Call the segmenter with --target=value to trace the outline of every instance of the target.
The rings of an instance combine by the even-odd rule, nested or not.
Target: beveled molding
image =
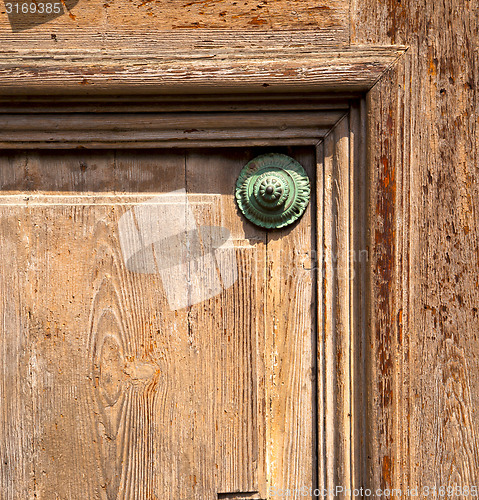
[[[367,363],[370,347],[368,342],[369,300],[368,278],[370,274],[368,229],[371,214],[368,209],[367,113],[365,95],[406,50],[400,47],[346,47],[338,49],[316,45],[312,32],[265,33],[255,32],[255,37],[218,31],[188,34],[186,46],[180,34],[155,35],[155,42],[134,50],[128,47],[127,38],[115,37],[87,50],[53,49],[39,45],[32,49],[0,49],[0,90],[6,97],[0,98],[0,147],[8,149],[43,148],[73,148],[192,147],[309,145],[316,147],[317,169],[315,182],[317,205],[316,255],[312,255],[311,264],[317,272],[317,423],[316,476],[310,480],[328,498],[352,498],[347,493],[368,483]],[[344,488],[344,494],[330,494],[338,485]]]
[[[300,31],[281,31],[178,30],[151,33],[148,37],[135,38],[134,32],[83,34],[67,37],[57,36],[54,40],[44,36],[20,46],[5,34],[0,37],[0,93],[7,95],[37,95],[162,94],[263,92],[363,92],[369,90],[380,77],[406,50],[402,47],[378,47],[356,46],[330,47],[321,43],[321,38],[314,30]]]
[[[0,147],[19,149],[44,148],[69,149],[73,147],[91,148],[214,147],[227,146],[231,147],[256,146],[316,145],[348,110],[347,105],[338,103],[338,109],[328,109],[277,111],[204,112],[179,113],[175,112],[141,113],[0,113]]]

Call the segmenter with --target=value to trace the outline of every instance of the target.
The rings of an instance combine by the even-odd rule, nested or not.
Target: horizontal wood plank
[[[79,96],[55,96],[53,103],[51,96],[16,96],[0,95],[0,112],[8,114],[15,113],[49,113],[124,113],[180,113],[189,112],[202,113],[268,111],[329,111],[348,111],[351,93],[332,96],[318,94],[256,94],[239,94],[233,95],[222,93],[221,94],[195,95],[124,95],[102,96],[87,95]]]
[[[98,0],[66,0],[61,2],[61,12],[50,16],[28,15],[8,16],[4,7],[0,11],[0,31],[10,33],[18,39],[24,34],[33,38],[46,34],[55,33],[60,40],[65,33],[81,33],[87,30],[95,30],[100,33],[106,30],[118,30],[145,31],[146,26],[151,34],[160,30],[176,30],[185,35],[196,28],[205,29],[223,29],[227,27],[233,29],[265,30],[294,29],[315,29],[323,41],[330,43],[349,42],[349,0],[323,0],[318,4],[317,0],[241,0],[180,0],[158,1],[131,0],[127,2],[121,2]],[[28,4],[32,0],[24,0]]]
[[[357,92],[368,90],[405,50],[400,47],[362,47],[334,49],[323,44],[310,34],[302,31],[283,33],[258,33],[218,31],[196,33],[186,40],[174,33],[158,33],[153,39],[149,38],[140,45],[136,45],[130,35],[106,37],[97,40],[94,36],[88,41],[72,41],[56,48],[39,43],[35,47],[7,44],[0,36],[0,92],[13,95],[54,94],[116,94],[133,93],[140,94],[167,93],[260,92],[302,91]]]
[[[27,115],[12,115],[4,114],[0,116],[0,129],[22,132],[27,131],[53,131],[57,130],[81,132],[108,131],[124,131],[153,130],[157,131],[199,129],[206,130],[219,129],[264,128],[269,126],[286,127],[321,127],[334,125],[345,113],[341,111],[317,112],[306,112],[296,111],[292,113],[284,113],[272,112],[267,114],[251,113],[199,113],[191,115],[177,114],[176,113],[148,115],[142,113],[136,114],[95,114],[95,116],[62,114],[50,115],[36,115],[34,119]]]

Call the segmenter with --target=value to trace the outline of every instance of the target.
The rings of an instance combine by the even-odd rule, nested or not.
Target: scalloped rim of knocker
[[[311,190],[309,177],[301,164],[291,157],[283,154],[275,153],[268,153],[256,157],[247,163],[241,171],[236,183],[235,197],[240,210],[249,221],[258,226],[269,229],[279,229],[291,225],[301,217],[309,204]],[[289,196],[286,202],[287,208],[281,211],[268,214],[255,207],[251,200],[249,190],[251,181],[257,179],[256,175],[268,172],[281,171],[290,177],[294,186],[294,190]]]

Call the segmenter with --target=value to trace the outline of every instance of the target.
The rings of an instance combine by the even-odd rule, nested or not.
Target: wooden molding
[[[338,485],[353,489],[361,485],[364,477],[364,409],[366,402],[364,360],[366,350],[367,310],[366,278],[368,266],[366,235],[366,179],[364,134],[365,108],[364,103],[360,106],[354,103],[347,109],[285,112],[215,113],[180,114],[176,113],[124,114],[113,113],[39,114],[0,114],[0,146],[6,149],[99,147],[103,148],[223,146],[308,144],[316,147],[316,210],[315,223],[316,255],[311,255],[311,265],[304,263],[306,269],[316,273],[316,327],[312,334],[317,352],[317,381],[318,404],[314,409],[317,426],[317,455],[315,487],[333,489]],[[271,455],[280,455],[283,450],[272,450]]]
[[[349,107],[349,99],[355,98],[355,94],[335,94],[334,98],[327,94],[286,94],[282,93],[238,94],[221,93],[214,94],[138,95],[75,95],[71,96],[65,95],[52,97],[47,95],[17,96],[0,95],[0,114],[52,114],[56,113],[73,115],[79,113],[120,113],[124,114],[137,113],[205,113],[287,111],[347,111]]]
[[[74,147],[94,148],[203,147],[223,146],[316,145],[329,131],[347,111],[341,108],[337,110],[252,112],[200,113],[185,114],[177,113],[86,113],[64,114],[58,113],[44,114],[0,114],[0,147],[17,149],[44,148],[68,149]]]
[[[366,92],[406,49],[399,47],[351,47],[333,48],[318,43],[313,31],[269,32],[206,30],[193,33],[177,32],[160,32],[146,39],[138,40],[132,34],[86,35],[58,42],[42,39],[33,47],[26,48],[2,42],[0,52],[0,93],[12,95],[47,95],[158,94],[238,92]]]
[[[367,272],[369,264],[369,248],[367,240],[367,189],[366,148],[364,138],[367,110],[363,99],[352,104],[349,113],[342,118],[317,148],[317,248],[318,296],[317,307],[318,331],[317,350],[318,370],[317,374],[318,386],[318,486],[321,491],[336,491],[337,485],[345,488],[339,498],[350,498],[346,491],[362,487],[366,468],[364,436],[367,429],[364,410],[367,398],[366,376],[364,364],[367,353],[366,335],[368,320]]]

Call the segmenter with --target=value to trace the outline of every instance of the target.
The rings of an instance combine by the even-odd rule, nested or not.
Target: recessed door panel
[[[2,462],[8,464],[0,478],[7,499],[36,498],[212,500],[218,498],[270,498],[272,489],[313,487],[316,446],[314,429],[315,407],[315,277],[307,262],[314,249],[314,198],[300,221],[280,231],[266,231],[250,224],[237,209],[234,197],[235,181],[244,164],[265,149],[102,151],[39,151],[4,153],[0,166],[0,228],[2,251],[0,259],[1,325],[0,398],[3,403],[0,431]],[[309,148],[278,149],[302,163],[313,183],[314,155]]]

